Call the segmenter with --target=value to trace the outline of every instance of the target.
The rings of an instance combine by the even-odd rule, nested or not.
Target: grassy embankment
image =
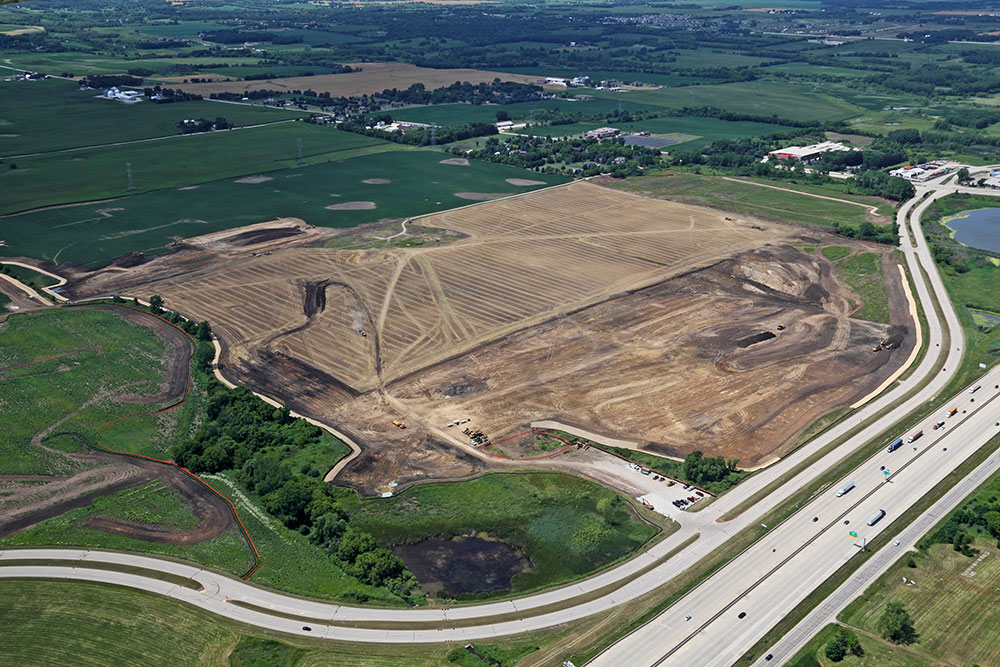
[[[885,277],[882,272],[881,255],[871,252],[854,253],[850,247],[828,245],[821,249],[822,255],[835,264],[835,273],[838,279],[852,289],[861,299],[860,307],[852,313],[852,317],[877,322],[890,323],[891,319],[889,311],[888,296],[885,286]]]
[[[47,297],[44,288],[49,287],[59,282],[50,276],[21,266],[5,264],[0,264],[0,271],[14,278],[20,282],[30,287],[40,294]]]
[[[205,169],[215,165],[216,173],[203,176],[219,180],[183,190],[172,188],[105,202],[22,214],[4,219],[4,236],[9,254],[98,266],[120,255],[135,251],[158,252],[176,236],[191,236],[283,217],[297,217],[316,225],[344,228],[388,218],[403,218],[469,204],[470,200],[457,197],[458,192],[512,193],[529,191],[539,186],[512,186],[506,178],[525,178],[549,184],[567,182],[565,177],[539,174],[499,164],[473,162],[468,166],[440,164],[448,156],[433,150],[395,150],[401,146],[317,126],[289,124],[251,130],[241,138],[239,133],[217,133],[191,144],[170,144],[181,153],[166,156],[164,166],[179,185],[191,181],[183,165],[203,159]],[[283,161],[294,156],[296,136],[307,136],[304,145],[323,152],[319,159],[340,161],[295,168]],[[237,167],[218,164],[232,160],[244,174],[251,165],[267,175],[257,182],[236,182],[226,174]],[[375,208],[367,210],[328,210],[328,206],[354,201],[374,202]],[[106,166],[121,177],[113,192],[123,196],[127,184],[119,162]],[[9,195],[33,202],[39,195],[18,189]],[[144,179],[134,161],[136,184]],[[392,148],[392,152],[372,153],[382,145]],[[391,183],[363,183],[369,179],[388,179]],[[201,155],[201,150],[215,147],[220,152]],[[246,138],[252,136],[269,139],[261,143]],[[79,181],[69,180],[73,187],[79,187]],[[357,151],[370,154],[353,157]]]
[[[0,663],[15,665],[114,665],[143,667],[177,664],[178,646],[183,646],[185,664],[212,666],[226,663],[235,667],[287,667],[293,665],[327,665],[341,667],[391,667],[402,664],[426,667],[455,664],[464,667],[494,667],[483,661],[475,662],[462,655],[462,644],[406,645],[361,645],[317,639],[297,638],[257,630],[201,611],[193,607],[149,593],[85,582],[31,580],[23,581],[0,581],[0,618],[9,630],[7,640],[0,645]],[[502,657],[501,667],[512,667],[515,658],[533,652],[537,644],[532,640],[512,639],[474,646],[480,654]],[[542,637],[567,633],[565,629]]]

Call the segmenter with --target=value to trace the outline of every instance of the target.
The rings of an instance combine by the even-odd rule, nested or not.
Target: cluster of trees
[[[835,637],[830,640],[825,647],[825,654],[827,658],[834,662],[840,662],[849,654],[859,657],[864,656],[864,651],[856,634],[848,628],[839,625]]]
[[[179,89],[165,88],[158,85],[152,87],[147,87],[143,89],[145,96],[156,104],[163,104],[176,102],[193,101],[200,100],[204,98],[199,94],[187,92]]]
[[[259,42],[269,42],[273,44],[294,44],[303,42],[302,36],[298,34],[285,34],[281,32],[236,30],[215,30],[202,33],[201,37],[206,41],[222,44],[237,44]]]
[[[342,130],[358,134],[375,137],[399,143],[422,146],[443,144],[471,138],[499,134],[495,124],[477,122],[464,125],[445,127],[419,127],[401,131],[390,132],[374,127],[370,127],[360,122],[346,121],[337,126]],[[386,115],[378,117],[387,122],[391,122],[391,116]]]
[[[505,81],[495,78],[492,82],[475,84],[457,81],[453,84],[428,91],[422,83],[415,83],[403,90],[394,88],[384,90],[377,96],[389,102],[404,104],[438,104],[463,102],[477,105],[487,103],[505,104],[530,101],[541,99],[545,93],[544,89],[535,85]]]
[[[217,117],[213,120],[202,118],[181,120],[176,123],[176,127],[180,130],[182,134],[188,134],[228,129],[232,127],[224,117]]]
[[[304,420],[291,417],[287,408],[273,408],[244,388],[232,390],[206,376],[205,420],[188,439],[176,445],[170,454],[178,464],[194,472],[234,471],[239,483],[259,498],[265,509],[289,527],[307,535],[313,543],[327,550],[350,574],[366,584],[385,587],[404,599],[409,599],[417,583],[413,576],[389,549],[379,546],[370,534],[351,526],[350,507],[357,505],[354,492],[325,483],[315,475],[316,469],[307,466],[294,471],[287,461],[294,452],[319,443],[322,431]]]
[[[698,450],[690,453],[685,457],[683,465],[684,478],[697,485],[704,486],[717,482],[726,482],[737,470],[738,460],[721,457],[705,457],[702,451]]]
[[[878,622],[878,629],[883,638],[896,644],[911,644],[917,641],[919,636],[914,627],[912,619],[902,604],[898,602],[889,602]]]
[[[570,139],[554,140],[550,137],[531,137],[520,136],[508,138],[492,137],[486,141],[481,149],[461,154],[478,159],[545,171],[551,173],[571,170],[574,174],[586,177],[605,173],[617,178],[640,174],[646,168],[661,165],[662,157],[659,150],[638,146],[625,146],[623,138],[597,139]]]
[[[968,556],[975,555],[976,551],[971,545],[975,534],[984,532],[997,540],[997,544],[1000,545],[1000,502],[994,494],[987,499],[977,497],[967,503],[954,512],[929,538],[928,542],[920,546],[926,547],[928,543],[950,543],[955,550]]]
[[[854,238],[886,244],[894,245],[898,244],[898,237],[893,226],[889,225],[881,227],[877,227],[871,222],[862,222],[856,227],[847,223],[841,223],[834,221],[832,229],[833,233],[849,238]]]

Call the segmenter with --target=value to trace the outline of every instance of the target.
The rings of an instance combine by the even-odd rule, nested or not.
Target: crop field
[[[4,58],[13,66],[24,69],[44,72],[54,76],[63,73],[70,73],[78,77],[93,74],[125,74],[131,68],[142,68],[156,70],[177,65],[189,65],[196,68],[200,65],[221,63],[235,66],[256,64],[259,59],[250,57],[198,57],[181,55],[177,58],[162,58],[152,53],[146,57],[133,60],[109,55],[102,55],[73,51],[60,52],[26,53],[10,54],[9,58]],[[205,69],[205,73],[218,73],[219,69]],[[219,29],[218,25],[208,29]],[[191,22],[184,22],[185,27]]]
[[[835,278],[832,262],[779,244],[795,231],[704,208],[632,195],[583,181],[567,186],[419,218],[420,226],[456,231],[468,237],[445,245],[358,250],[288,246],[261,257],[210,250],[175,258],[168,256],[128,272],[101,272],[84,281],[78,289],[161,295],[193,318],[210,320],[226,346],[221,365],[234,377],[316,418],[344,425],[364,448],[336,479],[372,495],[391,480],[403,485],[421,479],[465,478],[501,464],[471,455],[462,435],[441,427],[462,416],[497,438],[538,419],[555,419],[612,437],[636,439],[653,454],[680,456],[696,449],[757,464],[779,455],[816,417],[869,391],[904,359],[914,338],[899,280],[887,275],[892,326],[851,319],[851,293]],[[871,346],[888,335],[900,348],[872,359]],[[410,426],[403,432],[391,424],[400,417]],[[372,391],[384,386],[388,402]]]
[[[465,165],[441,164],[448,156],[438,151],[410,149],[375,139],[308,125],[293,124],[243,131],[269,134],[273,160],[262,160],[269,144],[255,144],[233,132],[210,136],[196,144],[176,146],[185,150],[185,158],[165,166],[182,186],[111,201],[25,213],[3,219],[5,253],[62,263],[66,262],[95,267],[129,252],[160,252],[175,238],[192,236],[284,217],[297,217],[310,224],[331,227],[348,227],[389,218],[402,218],[467,204],[474,197],[524,192],[539,186],[512,185],[507,179],[526,179],[543,184],[565,183],[566,177],[538,174],[513,167],[478,161]],[[225,163],[244,171],[257,165],[261,170],[250,177],[229,179],[194,186],[185,184],[184,165],[201,159],[207,177],[209,166]],[[340,153],[327,152],[317,159],[332,160],[342,155],[341,161],[273,171],[284,163],[278,156],[283,145],[294,152],[296,135],[308,138],[302,143],[317,152],[341,147]],[[202,150],[217,146],[221,151],[202,160]],[[135,169],[134,180],[148,178]],[[390,152],[372,153],[384,145]],[[352,159],[355,150],[364,155]]]
[[[798,120],[834,120],[850,118],[861,113],[861,109],[830,97],[805,94],[800,87],[778,82],[756,81],[651,90],[640,90],[623,93],[604,91],[594,91],[595,95],[603,98],[626,99],[635,103],[674,108],[688,106],[713,106],[731,111]]]
[[[81,91],[76,83],[57,79],[39,81],[0,82],[0,157],[65,149],[179,134],[175,124],[182,119],[223,116],[235,127],[304,117],[306,113],[260,106],[231,105],[205,101],[197,101],[157,104],[147,101],[135,104],[127,104],[100,98],[99,90]]]
[[[965,556],[955,551],[950,544],[934,544],[924,553],[914,555],[916,568],[906,567],[904,557],[841,614],[843,622],[871,634],[878,636],[877,621],[888,601],[901,602],[912,618],[920,639],[915,644],[893,650],[898,655],[910,655],[925,661],[957,665],[991,665],[1000,663],[1000,617],[998,613],[1000,598],[1000,554],[993,540],[979,538],[973,544],[983,558]],[[902,576],[912,581],[912,585],[903,584]],[[843,665],[856,664],[847,659]]]
[[[247,81],[197,83],[193,84],[177,84],[178,88],[208,97],[213,93],[222,92],[241,93],[246,90],[276,90],[311,89],[319,93],[328,92],[334,97],[370,94],[393,88],[404,89],[415,83],[423,83],[428,90],[450,85],[458,81],[475,83],[491,82],[496,78],[524,83],[534,83],[540,77],[472,69],[431,69],[405,63],[386,63],[362,62],[347,64],[361,70],[348,73]]]
[[[349,158],[385,150],[398,151],[402,146],[381,140],[304,123],[282,122],[267,126],[170,137],[163,140],[48,154],[10,160],[17,168],[0,171],[0,210],[9,213],[65,204],[137,195],[148,191],[187,187],[211,181]],[[300,165],[296,155],[301,140],[303,160]],[[17,226],[16,219],[7,218],[3,226]]]
[[[664,173],[629,179],[625,182],[610,181],[610,186],[677,201],[702,204],[711,207],[771,220],[792,222],[820,229],[831,229],[834,222],[858,224],[867,221],[879,223],[890,222],[892,210],[886,201],[873,197],[845,195],[835,191],[783,183],[774,183],[780,190],[713,176],[679,172]],[[800,192],[836,198],[842,201],[803,196]],[[768,181],[755,178],[755,182],[771,185]],[[875,215],[870,214],[871,206],[878,210]]]

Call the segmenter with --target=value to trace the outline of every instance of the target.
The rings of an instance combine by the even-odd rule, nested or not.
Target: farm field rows
[[[380,140],[307,125],[283,125],[252,130],[255,137],[266,131],[271,136],[270,150],[280,154],[282,145],[294,152],[296,135],[308,137],[304,144],[314,151],[341,149],[341,153],[323,153],[322,160],[341,160],[297,168],[279,169],[284,162],[275,154],[269,163],[260,155],[269,145],[252,143],[232,132],[208,137],[199,145],[185,146],[189,157],[171,167],[178,187],[104,202],[25,213],[4,219],[6,253],[43,260],[98,266],[129,252],[161,252],[174,238],[193,236],[282,217],[295,217],[317,226],[348,227],[389,218],[400,218],[467,204],[471,199],[458,193],[515,194],[538,186],[512,186],[506,179],[529,178],[544,184],[564,183],[566,177],[540,174],[502,165],[475,161],[467,166],[440,163],[448,157],[439,151],[409,149]],[[245,150],[245,159],[231,163],[239,171],[228,180],[192,185],[183,165],[200,159],[200,151],[213,145],[225,139],[227,165],[237,149]],[[215,166],[214,179],[226,168],[212,160],[202,160],[205,178]],[[248,178],[234,178],[253,166],[261,169]],[[135,181],[147,179],[136,162]],[[371,152],[385,146],[389,152]],[[123,195],[124,186],[115,189]]]
[[[221,104],[204,100],[161,104],[146,101],[136,104],[127,104],[100,98],[101,90],[81,91],[75,82],[56,79],[38,81],[0,82],[0,157],[180,134],[175,124],[184,119],[225,117],[232,126],[243,126],[305,117],[305,112],[256,106]]]
[[[375,152],[400,150],[398,144],[303,123],[284,122],[266,126],[172,137],[162,140],[49,154],[16,159],[16,168],[1,172],[0,209],[8,213],[65,204],[137,195],[151,191],[185,187],[215,180],[350,158]],[[299,141],[302,147],[303,163],[297,161]]]

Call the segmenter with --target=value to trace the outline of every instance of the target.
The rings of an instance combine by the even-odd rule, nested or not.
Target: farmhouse
[[[142,101],[144,95],[142,91],[128,90],[122,90],[117,87],[112,87],[104,91],[103,97],[124,102],[131,103]]]
[[[791,146],[768,152],[765,161],[770,158],[781,160],[786,160],[790,159],[805,162],[811,161],[819,157],[822,153],[834,151],[848,151],[853,149],[838,142],[829,141],[801,147],[797,146]]]

